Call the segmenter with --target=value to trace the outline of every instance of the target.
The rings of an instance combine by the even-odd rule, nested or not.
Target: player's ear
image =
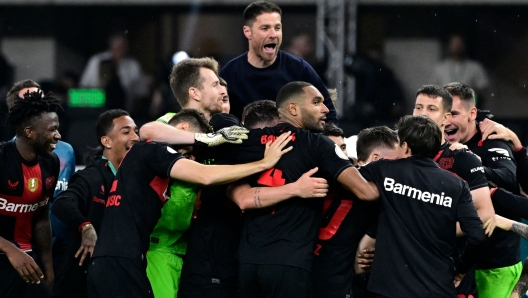
[[[475,107],[471,107],[473,108],[470,108],[469,112],[470,120],[473,121],[476,119],[477,115],[477,108]]]
[[[288,104],[288,109],[289,113],[293,116],[297,116],[299,113],[299,109],[297,104],[292,102]]]
[[[249,26],[245,25],[244,27],[243,25],[243,32],[245,36],[248,40],[251,39],[251,28]]]
[[[29,126],[24,128],[24,132],[27,138],[32,139],[34,139],[36,136],[36,132],[33,127]]]
[[[199,89],[194,87],[190,87],[188,91],[189,97],[189,99],[195,100],[199,101],[200,94],[200,90]]]
[[[110,149],[112,144],[111,139],[107,136],[102,136],[101,138],[101,142],[104,147],[108,149]]]

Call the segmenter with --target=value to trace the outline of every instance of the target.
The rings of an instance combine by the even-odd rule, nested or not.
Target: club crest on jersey
[[[27,187],[29,191],[34,192],[38,189],[38,178],[30,178],[27,183]]]
[[[451,169],[453,166],[454,162],[454,158],[441,158],[438,162],[439,166],[443,169]]]
[[[346,160],[349,160],[349,158],[348,158],[337,144],[335,144],[335,152],[339,158]]]

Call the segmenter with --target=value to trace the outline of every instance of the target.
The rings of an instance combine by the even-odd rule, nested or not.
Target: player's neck
[[[282,123],[286,123],[291,125],[295,127],[302,128],[304,129],[301,122],[300,122],[295,118],[291,118],[285,115],[281,114],[280,117],[281,115],[280,119],[279,124]]]
[[[36,159],[37,158],[37,154],[36,152],[30,144],[24,140],[25,139],[19,136],[18,136],[15,140],[15,145],[17,150],[24,160],[28,161],[32,161]]]
[[[250,49],[247,56],[248,58],[248,63],[252,65],[253,67],[258,68],[265,68],[271,66],[275,61],[277,57],[276,55],[272,60],[265,60],[260,57],[255,53],[251,50]]]
[[[468,126],[468,132],[466,137],[464,140],[460,140],[460,143],[464,144],[468,142],[471,139],[478,133],[477,124],[475,123]]]
[[[182,109],[194,109],[203,114],[206,120],[209,121],[211,120],[211,113],[207,111],[202,108],[199,102],[195,101],[191,98],[188,104],[182,107]]]
[[[103,149],[103,156],[117,169],[119,166],[121,162],[124,157],[119,157],[114,154],[112,150],[105,149],[104,151]]]

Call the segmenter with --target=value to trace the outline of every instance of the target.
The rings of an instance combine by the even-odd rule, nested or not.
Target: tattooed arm
[[[507,231],[511,231],[524,238],[528,240],[528,225],[515,221],[503,217],[498,215],[491,218],[485,223],[484,227],[488,236],[491,236],[495,228],[499,228]]]
[[[43,265],[44,278],[49,288],[53,287],[54,276],[52,258],[51,242],[52,244],[51,226],[49,216],[49,205],[46,206],[39,208],[35,214],[33,220],[33,226],[32,239],[37,251],[38,251],[40,259]]]
[[[236,203],[242,210],[268,207],[293,197],[310,198],[324,198],[328,191],[328,185],[325,179],[321,178],[316,178],[310,177],[317,171],[317,167],[303,174],[296,182],[281,186],[273,187],[256,187],[252,188],[248,183],[235,184],[229,187],[227,193],[228,197]]]

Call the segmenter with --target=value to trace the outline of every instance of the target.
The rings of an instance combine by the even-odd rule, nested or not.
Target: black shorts
[[[151,286],[146,274],[146,261],[143,265],[131,259],[120,257],[98,257],[92,259],[89,266],[88,275],[88,296],[95,298],[103,297],[128,298],[141,298],[145,297],[152,298],[154,297]]]
[[[2,253],[0,256],[0,297],[4,298],[5,297],[22,298],[29,297],[33,298],[40,297],[51,297],[51,296],[47,287],[44,279],[40,279],[40,284],[36,284],[26,283],[20,276],[16,270],[11,264],[6,255]],[[27,253],[31,256],[32,256],[32,253]]]
[[[303,298],[312,297],[311,281],[310,272],[304,269],[296,267],[284,265],[279,265],[249,264],[241,263],[239,274],[240,298],[287,298],[294,297]]]
[[[239,293],[237,289],[230,286],[223,285],[219,284],[220,285],[205,285],[199,289],[180,288],[178,291],[178,298],[239,298]]]

